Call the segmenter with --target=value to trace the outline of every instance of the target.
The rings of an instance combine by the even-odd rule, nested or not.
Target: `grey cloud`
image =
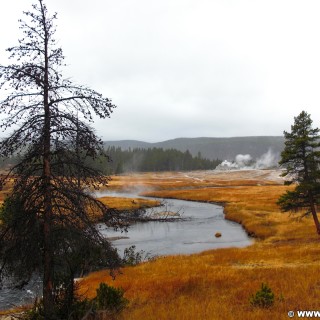
[[[93,0],[89,2],[80,0],[46,0],[49,10],[58,12],[58,39],[65,53],[68,66],[66,74],[78,82],[91,86],[111,98],[118,107],[110,119],[103,121],[97,120],[95,125],[99,134],[105,139],[138,139],[150,141],[158,141],[177,137],[267,135],[279,135],[290,127],[294,117],[304,108],[311,114],[316,125],[320,125],[318,89],[320,85],[320,45],[317,40],[320,23],[317,14],[320,9],[320,2],[312,0],[302,6],[299,0],[242,1],[196,0],[151,1],[147,0],[128,1]],[[7,13],[1,13],[0,28],[8,31],[1,39],[0,48],[15,44],[18,37],[17,25],[10,21],[21,17],[21,11],[28,8],[27,3],[9,1]]]

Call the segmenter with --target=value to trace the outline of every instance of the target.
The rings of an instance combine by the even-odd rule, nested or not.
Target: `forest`
[[[107,147],[106,152],[108,158],[100,156],[94,158],[86,158],[87,165],[88,165],[97,169],[105,174],[120,174],[128,172],[151,172],[174,171],[203,170],[211,170],[221,163],[220,159],[210,160],[202,157],[200,151],[196,157],[192,156],[189,150],[182,152],[175,149],[169,149],[165,150],[161,148],[155,148],[143,149],[137,148],[133,149],[123,150],[119,147]],[[22,155],[12,155],[14,156],[3,158],[0,162],[0,169],[10,168],[21,160]]]
[[[123,150],[121,148],[109,147],[106,151],[110,158],[109,163],[103,167],[109,169],[104,173],[111,174],[120,174],[126,172],[144,172],[175,171],[200,170],[207,170],[214,169],[222,160],[211,160],[203,158],[200,152],[196,157],[192,156],[189,150],[183,152],[173,149],[164,150],[161,148],[139,149],[140,148],[135,149]]]

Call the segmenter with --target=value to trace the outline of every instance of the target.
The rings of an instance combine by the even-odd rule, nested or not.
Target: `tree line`
[[[135,149],[123,150],[119,147],[108,147],[106,152],[110,158],[110,161],[108,165],[108,171],[105,173],[112,174],[120,174],[125,172],[172,171],[201,170],[206,170],[213,169],[222,161],[218,160],[211,160],[203,158],[199,152],[195,157],[188,151],[182,152],[175,149],[167,149],[157,148],[141,149],[139,148]]]
[[[105,152],[107,156],[98,156],[94,158],[85,158],[86,165],[90,166],[98,170],[107,175],[116,174],[120,174],[128,172],[150,172],[173,171],[204,170],[211,170],[221,163],[220,159],[212,160],[203,158],[200,151],[197,156],[193,156],[188,150],[184,152],[174,149],[151,148],[147,149],[135,148],[133,149],[123,150],[119,147],[112,146],[107,148]],[[4,169],[9,168],[17,164],[22,159],[22,155],[15,155],[2,159],[0,162],[0,169]]]

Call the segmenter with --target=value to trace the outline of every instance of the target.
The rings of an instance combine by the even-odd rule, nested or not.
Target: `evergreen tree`
[[[316,209],[319,201],[320,191],[320,170],[319,165],[320,157],[319,146],[320,148],[319,132],[319,128],[312,128],[312,121],[310,115],[303,110],[298,116],[294,118],[294,123],[291,127],[291,132],[284,132],[285,140],[285,147],[281,155],[280,165],[286,169],[283,175],[290,179],[287,184],[296,183],[295,190],[288,191],[280,197],[278,203],[283,211],[292,211],[296,212],[300,210],[304,210],[304,215],[312,214],[318,235],[320,232],[320,227]]]
[[[0,66],[0,89],[9,94],[0,104],[2,114],[8,117],[2,121],[1,127],[4,131],[13,127],[14,131],[0,143],[0,156],[5,158],[21,153],[23,155],[20,161],[10,169],[8,175],[2,177],[2,184],[14,177],[13,191],[3,206],[0,216],[0,276],[4,277],[8,272],[21,280],[28,281],[32,272],[39,272],[43,278],[44,319],[56,319],[55,312],[57,293],[63,275],[73,282],[73,274],[78,271],[71,258],[77,259],[77,266],[82,266],[92,250],[102,254],[93,262],[93,266],[109,257],[111,261],[109,265],[114,265],[117,260],[117,256],[114,251],[102,237],[91,222],[90,215],[93,211],[105,216],[109,224],[117,223],[116,219],[101,202],[92,197],[88,190],[107,184],[108,179],[100,170],[87,165],[88,158],[106,157],[102,143],[88,123],[92,121],[92,117],[94,113],[103,118],[109,117],[114,107],[110,100],[92,89],[73,83],[62,76],[60,69],[64,66],[62,49],[57,46],[54,38],[56,13],[50,17],[43,0],[37,0],[37,4],[32,6],[33,10],[25,13],[27,22],[20,20],[23,37],[17,46],[7,49],[15,63],[7,66]],[[83,247],[87,243],[85,255]]]

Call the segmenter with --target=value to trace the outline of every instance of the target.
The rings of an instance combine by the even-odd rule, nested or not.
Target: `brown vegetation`
[[[271,185],[276,185],[283,184],[283,179],[279,178],[279,175],[273,170],[243,170],[241,171],[230,171],[225,172],[207,171],[177,172],[145,173],[134,173],[126,175],[113,176],[109,184],[108,189],[119,190],[126,190],[142,192],[145,190],[165,190],[204,187],[234,186]]]
[[[254,244],[246,248],[219,249],[188,256],[173,256],[165,257],[133,267],[127,268],[113,281],[105,271],[93,273],[82,281],[81,292],[91,297],[95,294],[95,290],[101,281],[105,281],[114,286],[121,286],[126,290],[125,296],[130,300],[130,306],[118,319],[134,319],[163,320],[174,319],[288,319],[287,312],[291,310],[319,310],[320,290],[319,272],[320,268],[319,258],[320,254],[319,238],[315,232],[312,220],[307,218],[300,220],[295,217],[280,212],[276,204],[277,199],[287,187],[283,186],[278,178],[271,180],[265,171],[251,180],[253,173],[243,173],[235,179],[236,173],[230,173],[231,177],[228,182],[228,173],[221,175],[208,175],[201,181],[198,174],[192,173],[182,181],[182,174],[174,175],[170,173],[159,175],[149,175],[149,185],[158,190],[151,195],[162,197],[172,197],[190,200],[224,203],[226,218],[242,223],[248,232],[256,237]],[[262,281],[270,286],[276,297],[274,306],[268,309],[254,308],[249,303],[249,297],[260,288]],[[141,175],[141,179],[148,179],[146,175]],[[190,188],[182,191],[181,186]],[[220,183],[220,187],[211,187]],[[120,177],[124,182],[127,177]],[[167,188],[179,190],[163,190]],[[252,186],[248,186],[249,179]],[[175,178],[177,183],[172,183]]]
[[[113,208],[119,210],[131,210],[143,208],[148,208],[158,206],[160,205],[160,201],[138,198],[133,198],[111,197],[102,197],[98,199],[110,208]]]

